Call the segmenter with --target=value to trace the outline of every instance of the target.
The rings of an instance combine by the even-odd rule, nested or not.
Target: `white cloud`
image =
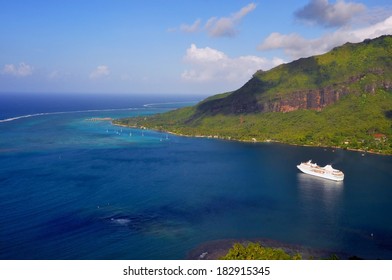
[[[381,36],[381,35],[392,34],[392,15],[384,20],[368,27],[363,28],[355,30],[352,31],[353,36],[355,36],[361,40],[368,38],[375,38]]]
[[[206,24],[205,27],[210,37],[234,37],[237,33],[238,32],[235,28],[235,22],[230,18],[222,18],[218,19],[214,17],[215,18],[210,18]]]
[[[336,27],[343,26],[347,24],[356,16],[366,10],[366,6],[360,3],[348,2],[347,3],[343,0],[338,0],[334,5],[327,0],[312,0],[300,10],[295,13],[296,17],[312,24],[318,24],[323,26],[332,27]]]
[[[181,75],[184,80],[196,82],[228,82],[236,85],[240,85],[247,81],[256,71],[260,69],[266,70],[284,62],[283,60],[276,58],[269,60],[268,59],[256,56],[243,56],[232,58],[220,51],[209,47],[199,48],[193,43],[187,50],[184,59],[185,62],[191,65],[191,69],[185,70]]]
[[[334,45],[332,41],[325,42],[325,36],[321,38],[317,39],[306,39],[300,35],[296,33],[287,34],[275,33],[271,33],[257,48],[262,51],[279,49],[283,49],[285,54],[292,59],[296,59],[301,57],[305,57],[317,54],[324,52],[329,47],[324,44],[330,45],[328,44]]]
[[[180,26],[180,30],[183,32],[188,33],[193,33],[199,31],[200,25],[202,20],[198,19],[191,25],[183,24]]]
[[[90,74],[90,79],[97,79],[105,77],[109,75],[110,73],[108,66],[102,65],[98,66],[97,67],[97,68],[93,70]]]
[[[235,36],[238,32],[236,29],[236,27],[246,15],[253,11],[256,7],[257,4],[251,3],[246,6],[242,8],[237,12],[228,17],[212,17],[206,21],[203,29],[202,24],[202,20],[198,19],[191,25],[186,24],[182,24],[179,29],[181,31],[187,33],[192,33],[204,30],[208,33],[209,36],[214,37],[231,37]],[[177,29],[169,29],[169,31],[174,31]]]
[[[235,36],[237,32],[236,27],[245,16],[256,8],[256,4],[252,3],[244,7],[239,11],[233,14],[229,17],[225,17],[219,18],[214,17],[209,19],[206,24],[205,27],[210,37],[230,37]]]
[[[220,61],[225,60],[229,59],[228,58],[224,53],[218,50],[209,47],[203,48],[199,48],[194,44],[192,44],[190,48],[188,48],[186,53],[185,60],[188,62],[192,63],[201,64]]]
[[[60,78],[61,76],[60,72],[57,70],[53,70],[55,71],[52,71],[47,75],[48,79],[53,80]]]
[[[359,16],[358,16],[353,19],[353,23],[358,25],[361,26],[367,26],[375,24],[383,21],[392,15],[392,6],[384,6],[382,7],[377,7],[367,8],[367,10]]]
[[[19,63],[19,65],[10,64],[4,65],[2,73],[19,77],[24,77],[32,75],[33,71],[33,67],[29,65],[22,62],[23,63]]]
[[[286,55],[293,59],[325,53],[335,47],[343,44],[347,42],[357,43],[362,41],[365,39],[372,39],[387,34],[392,34],[392,16],[383,21],[364,28],[361,28],[353,30],[346,28],[339,29],[334,32],[327,33],[320,38],[312,39],[307,39],[296,33],[287,34],[273,33],[268,36],[257,48],[262,51],[279,49],[283,49]]]

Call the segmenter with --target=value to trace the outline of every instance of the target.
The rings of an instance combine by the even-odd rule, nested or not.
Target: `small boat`
[[[343,181],[344,177],[344,173],[341,171],[333,168],[332,165],[326,165],[325,167],[321,167],[309,160],[308,162],[303,162],[297,166],[298,169],[307,174],[319,177],[336,181]]]

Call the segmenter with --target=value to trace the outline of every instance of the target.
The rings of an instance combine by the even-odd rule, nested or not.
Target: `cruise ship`
[[[319,177],[336,181],[343,181],[344,177],[344,173],[342,171],[335,169],[330,165],[326,165],[325,167],[321,167],[309,160],[308,162],[303,162],[299,165],[297,165],[297,168],[303,172],[307,174]]]

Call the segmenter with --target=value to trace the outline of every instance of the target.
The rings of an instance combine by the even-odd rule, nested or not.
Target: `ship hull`
[[[314,171],[304,168],[300,165],[297,165],[297,168],[303,172],[303,173],[314,176],[318,177],[335,181],[342,181],[344,180],[344,176],[335,176],[331,174],[325,173],[314,172]]]

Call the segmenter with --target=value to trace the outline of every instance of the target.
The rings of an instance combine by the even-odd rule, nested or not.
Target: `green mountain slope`
[[[392,154],[392,36],[383,36],[375,39],[356,44],[348,43],[325,54],[297,60],[277,67],[268,71],[259,71],[242,87],[235,91],[210,97],[195,106],[180,109],[163,114],[148,117],[117,120],[114,124],[133,126],[143,126],[153,129],[170,131],[174,133],[193,136],[208,136],[234,140],[257,141],[277,141],[291,144],[329,146],[364,150],[388,154]]]

